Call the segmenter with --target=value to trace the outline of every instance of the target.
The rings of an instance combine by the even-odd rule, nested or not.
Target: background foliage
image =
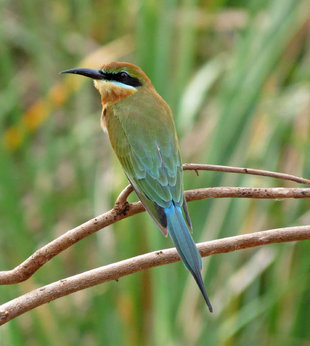
[[[151,78],[156,88],[172,107],[180,137],[184,162],[209,163],[244,166],[310,176],[310,68],[310,0],[208,0],[162,0],[24,1],[0,0],[0,222],[0,271],[12,268],[29,256],[34,250],[71,228],[111,208],[116,197],[127,182],[99,125],[100,98],[88,79],[59,76],[58,71],[78,66],[97,67],[109,60],[128,61],[139,64]],[[309,345],[310,335],[310,242],[283,244],[219,255],[204,260],[204,279],[216,313],[209,314],[193,281],[180,263],[149,270],[60,299],[17,318],[0,329],[0,345],[305,345]],[[163,238],[147,215],[137,215],[89,237],[51,261],[30,279],[22,284],[0,288],[0,301],[4,302],[41,285],[93,268],[149,251],[171,246],[170,240]],[[190,202],[195,241],[200,241],[284,226],[310,224],[309,202],[304,200],[288,201],[225,200]],[[191,172],[185,172],[186,189],[208,186],[278,186],[283,183],[266,178],[202,172],[198,178]]]

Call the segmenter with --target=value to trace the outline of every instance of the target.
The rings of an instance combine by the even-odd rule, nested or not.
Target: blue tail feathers
[[[201,274],[202,263],[200,254],[197,248],[195,243],[192,238],[188,227],[184,219],[181,208],[177,206],[172,203],[170,207],[164,209],[167,219],[167,226],[168,232],[185,266],[191,273],[200,289],[208,307],[211,313],[213,310],[205,289]]]

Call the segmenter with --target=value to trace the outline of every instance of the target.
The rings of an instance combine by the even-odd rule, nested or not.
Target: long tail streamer
[[[176,206],[172,203],[170,207],[165,209],[165,213],[167,217],[167,226],[168,232],[185,266],[190,272],[193,276],[201,292],[208,307],[210,312],[212,312],[213,308],[207,295],[201,274],[202,264],[201,257],[199,252],[187,226],[185,221],[180,207]]]

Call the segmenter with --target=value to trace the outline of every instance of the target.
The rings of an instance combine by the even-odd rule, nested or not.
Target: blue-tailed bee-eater
[[[112,146],[123,168],[128,179],[145,208],[157,226],[165,236],[169,234],[185,266],[193,276],[200,289],[210,311],[212,312],[212,307],[207,295],[201,275],[202,263],[200,254],[191,236],[192,226],[184,197],[183,182],[183,173],[178,140],[171,110],[169,106],[156,91],[150,80],[140,68],[130,63],[112,62],[104,65],[100,70],[82,68],[66,70],[62,72],[82,75],[93,79],[95,85],[101,96],[102,107],[101,126],[108,134]]]

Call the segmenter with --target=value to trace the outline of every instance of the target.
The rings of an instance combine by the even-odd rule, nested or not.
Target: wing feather
[[[132,184],[142,202],[145,206],[158,226],[165,235],[167,234],[166,224],[163,209],[169,207],[172,201],[181,207],[183,206],[183,197],[182,168],[179,151],[179,147],[173,120],[170,109],[166,103],[158,96],[145,93],[144,98],[132,96],[114,105],[108,109],[107,119],[107,127],[111,143],[123,167],[128,178]]]

